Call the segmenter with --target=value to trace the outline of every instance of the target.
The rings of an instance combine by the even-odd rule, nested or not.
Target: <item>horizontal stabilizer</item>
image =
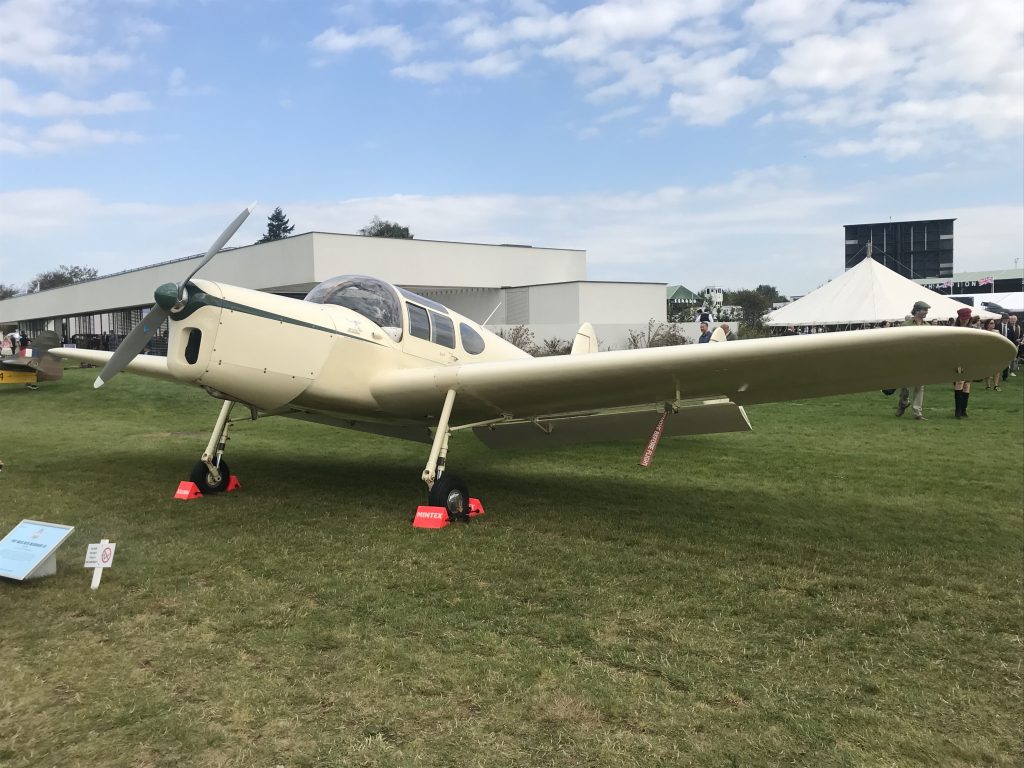
[[[53,331],[47,330],[37,334],[32,342],[32,346],[23,348],[20,355],[0,361],[0,369],[11,371],[18,371],[35,374],[37,381],[50,381],[59,380],[63,374],[63,365],[53,358],[45,355],[46,351],[60,344],[60,337]]]
[[[661,409],[647,408],[642,410],[617,411],[515,422],[475,427],[474,432],[483,443],[493,449],[548,447],[595,442],[628,441],[647,441],[661,416]],[[728,400],[722,399],[681,404],[666,420],[663,436],[667,437],[742,431],[750,431],[751,426],[743,408]]]

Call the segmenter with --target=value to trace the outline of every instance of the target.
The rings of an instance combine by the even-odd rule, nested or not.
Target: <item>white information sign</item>
[[[93,568],[94,572],[91,587],[94,590],[98,588],[102,577],[103,569],[111,567],[116,547],[116,543],[109,542],[107,539],[102,539],[99,543],[89,544],[87,550],[84,566],[86,568]]]
[[[69,526],[25,519],[21,522],[0,541],[0,577],[21,580],[43,576],[56,574],[56,550],[74,530],[74,526]]]

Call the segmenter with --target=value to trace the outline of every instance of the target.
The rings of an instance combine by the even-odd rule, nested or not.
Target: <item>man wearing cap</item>
[[[903,386],[900,390],[899,402],[896,411],[896,417],[902,416],[908,406],[911,406],[914,419],[921,421],[926,420],[923,414],[923,407],[924,385],[918,385],[913,387]],[[904,323],[905,326],[925,326],[925,321],[930,305],[923,301],[917,301],[913,306],[911,314]]]

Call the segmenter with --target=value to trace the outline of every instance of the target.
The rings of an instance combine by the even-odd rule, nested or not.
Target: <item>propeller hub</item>
[[[155,301],[158,306],[166,312],[170,312],[178,302],[178,285],[172,282],[161,285],[157,288],[154,294]]]

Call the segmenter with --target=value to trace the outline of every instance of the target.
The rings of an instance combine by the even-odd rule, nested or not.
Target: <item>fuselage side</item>
[[[189,285],[188,301],[182,312],[172,315],[168,343],[168,368],[177,379],[200,385],[216,394],[268,411],[291,405],[353,418],[392,420],[371,394],[370,382],[384,371],[525,358],[529,355],[470,320],[445,307],[379,281],[381,291],[391,290],[395,299],[387,320],[357,303],[355,309],[337,304],[295,299],[210,281],[196,280]]]

